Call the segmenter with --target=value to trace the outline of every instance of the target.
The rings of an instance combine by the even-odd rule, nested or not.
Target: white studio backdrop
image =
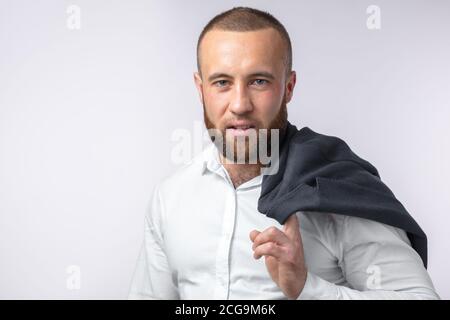
[[[355,152],[376,166],[385,182],[427,233],[429,242],[429,271],[440,297],[450,299],[450,185],[449,107],[450,95],[450,1],[349,1],[191,1],[108,1],[104,0],[40,1],[0,0],[0,299],[125,299],[143,237],[143,217],[154,186],[180,165],[171,161],[172,133],[179,128],[190,130],[202,119],[202,109],[193,81],[196,42],[201,29],[215,14],[236,6],[248,6],[269,11],[284,24],[291,36],[298,79],[293,99],[288,106],[289,120],[299,127],[308,126],[317,132],[342,137]],[[379,25],[369,24],[370,16],[377,11]]]

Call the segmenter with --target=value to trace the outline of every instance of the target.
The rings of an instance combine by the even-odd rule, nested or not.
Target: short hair
[[[247,7],[235,7],[217,15],[209,21],[207,25],[203,29],[198,39],[197,46],[197,69],[201,75],[199,51],[201,42],[207,32],[212,30],[235,31],[243,32],[260,30],[268,28],[273,28],[279,33],[286,47],[286,55],[285,59],[286,73],[289,73],[292,69],[292,48],[289,35],[285,28],[274,16],[267,12]]]

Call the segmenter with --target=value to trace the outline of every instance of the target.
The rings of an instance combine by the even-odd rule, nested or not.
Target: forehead
[[[285,47],[282,39],[278,32],[273,28],[261,29],[263,30],[241,32],[235,31],[213,30],[207,32],[201,42],[199,51],[202,73],[207,74],[215,72],[237,73],[244,72],[252,72],[256,70],[261,71],[261,69],[275,73],[284,71],[285,51]]]

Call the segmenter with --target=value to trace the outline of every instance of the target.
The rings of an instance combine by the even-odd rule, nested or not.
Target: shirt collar
[[[228,176],[228,174],[220,161],[219,153],[215,145],[212,143],[205,148],[205,152],[203,153],[201,174],[204,175],[209,172],[218,174],[224,178],[224,175]],[[257,176],[237,187],[237,189],[242,189],[261,185],[263,176],[262,174]]]
[[[204,153],[203,153],[201,174],[203,175],[209,172],[217,172],[220,168],[222,166],[220,162],[218,151],[214,144],[210,143],[206,148]]]

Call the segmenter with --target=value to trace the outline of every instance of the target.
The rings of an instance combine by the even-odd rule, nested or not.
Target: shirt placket
[[[216,260],[216,281],[214,294],[214,298],[224,300],[229,298],[229,283],[230,275],[229,264],[231,243],[234,232],[236,209],[236,192],[227,174],[222,171],[221,175],[228,183],[222,226],[222,233],[220,238]]]

